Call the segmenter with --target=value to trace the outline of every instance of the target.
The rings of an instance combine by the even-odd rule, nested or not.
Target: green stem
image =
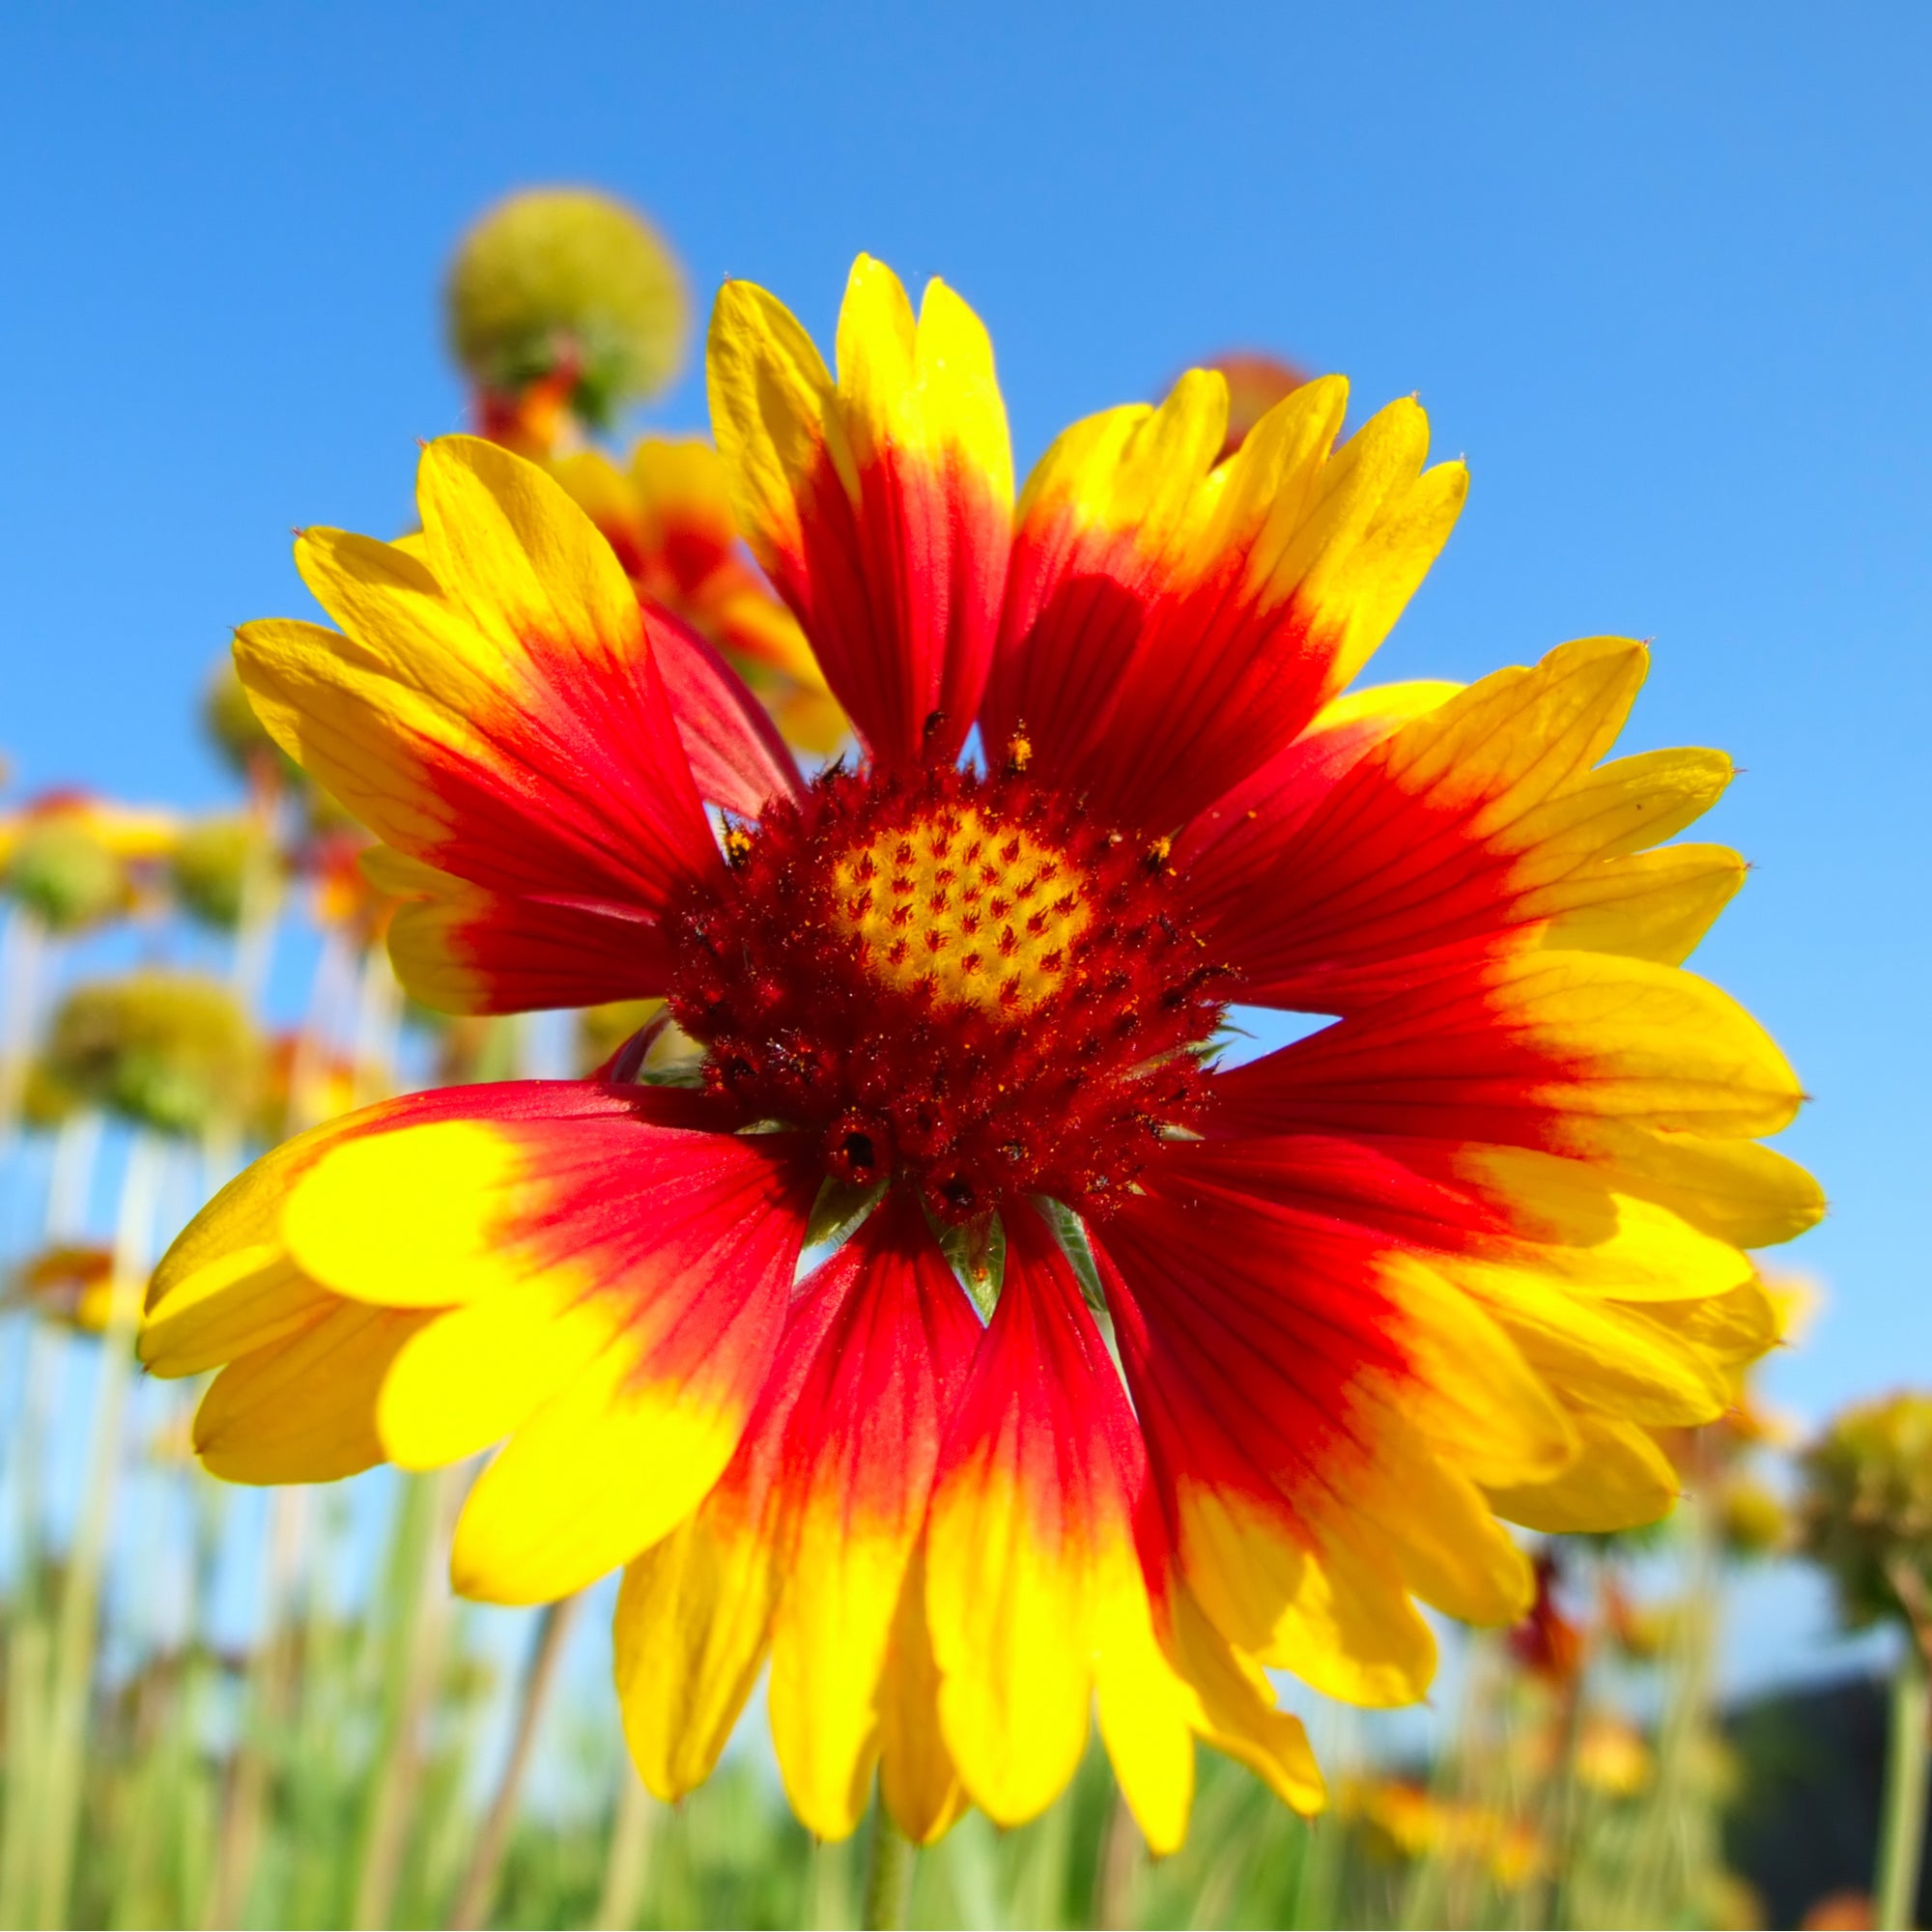
[[[350,1048],[357,1106],[384,1097],[395,1065],[403,997],[384,944],[377,943],[364,953],[356,981],[354,1026]]]
[[[43,1320],[30,1317],[24,1323],[22,1380],[18,1410],[0,1465],[9,1481],[14,1550],[8,1634],[4,1741],[0,1745],[0,1925],[21,1924],[30,1911],[42,1850],[42,1807],[46,1781],[44,1755],[51,1744],[47,1726],[51,1657],[51,1569],[44,1545],[44,1466],[63,1355],[78,1344]],[[70,1114],[57,1130],[42,1227],[46,1245],[73,1236],[83,1225],[102,1123],[97,1112]]]
[[[164,1158],[160,1145],[143,1133],[131,1144],[117,1218],[111,1312],[101,1344],[86,1493],[68,1562],[56,1627],[46,1724],[47,1759],[42,1798],[41,1849],[36,1922],[44,1928],[66,1922],[81,1820],[88,1706],[96,1646],[99,1602],[121,1457],[123,1422],[133,1368],[133,1336],[139,1314]]]
[[[1094,1926],[1116,1932],[1137,1923],[1139,1898],[1148,1857],[1146,1841],[1122,1793],[1117,1787],[1099,1844],[1094,1891],[1093,1919]]]
[[[1928,1786],[1928,1723],[1932,1723],[1932,1700],[1925,1657],[1909,1634],[1892,1683],[1887,1776],[1876,1883],[1879,1926],[1890,1932],[1913,1925],[1921,1866]]]
[[[543,1606],[535,1641],[523,1680],[514,1732],[499,1780],[461,1885],[448,1924],[465,1932],[482,1925],[488,1916],[541,1721],[562,1653],[582,1599],[575,1596]]]
[[[1673,1924],[1694,1911],[1712,1874],[1722,1868],[1717,1811],[1708,1772],[1714,1682],[1719,1650],[1722,1577],[1705,1471],[1694,1462],[1686,1476],[1690,1492],[1678,1510],[1685,1531],[1684,1577],[1668,1657],[1655,1767],[1633,1853],[1624,1863],[1607,1922],[1625,1924]]]
[[[203,1923],[212,1928],[242,1923],[265,1830],[271,1782],[286,1726],[297,1662],[292,1609],[298,1590],[306,1496],[300,1490],[278,1489],[270,1501],[263,1626],[248,1667],[246,1710],[229,1774]]]
[[[861,1923],[867,1932],[884,1932],[907,1926],[917,1848],[893,1825],[881,1803],[876,1804],[865,1882]]]
[[[661,1806],[643,1785],[626,1756],[619,1773],[621,1780],[599,1900],[591,1924],[596,1932],[623,1932],[637,1922]]]
[[[385,1592],[390,1620],[384,1635],[382,1704],[374,1764],[365,1798],[351,1923],[359,1929],[392,1923],[392,1906],[406,1853],[419,1779],[422,1724],[435,1693],[440,1667],[443,1604],[440,1585],[442,1514],[450,1472],[405,1477],[392,1541]]]
[[[804,1913],[800,1922],[805,1932],[838,1932],[854,1924],[848,1855],[850,1847],[845,1843],[814,1839],[807,1859],[804,1888]]]
[[[0,1837],[0,1926],[24,1924],[33,1885],[39,1792],[47,1742],[44,1702],[50,1654],[50,1630],[36,1602],[24,1601],[16,1605],[7,1633],[6,1699],[0,1745],[5,1756],[5,1832]]]
[[[1555,1722],[1558,1761],[1543,1819],[1548,1871],[1544,1886],[1525,1889],[1535,1909],[1529,1922],[1556,1928],[1570,1926],[1575,1920],[1575,1902],[1570,1893],[1574,1863],[1580,1846],[1580,1787],[1577,1770],[1584,1708],[1584,1683],[1580,1671],[1560,1689]]]
[[[258,805],[252,815],[256,837],[246,854],[231,965],[231,984],[238,1001],[252,1013],[259,1013],[271,964],[282,896],[279,852],[274,838],[272,811]]]
[[[0,1153],[7,1151],[19,1124],[19,1109],[25,1088],[37,997],[44,970],[49,939],[44,925],[37,915],[15,902],[0,924]]]

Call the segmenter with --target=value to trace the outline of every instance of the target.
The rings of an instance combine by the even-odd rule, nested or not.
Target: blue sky
[[[1918,1225],[1928,1202],[1924,732],[1932,589],[1932,123],[1922,107],[1932,12],[1909,6],[844,8],[554,6],[85,8],[14,5],[0,28],[10,104],[0,135],[7,265],[0,328],[11,460],[0,470],[0,739],[23,786],[71,779],[137,797],[212,800],[224,784],[192,731],[194,694],[234,621],[301,607],[286,532],[309,520],[383,531],[405,519],[414,439],[459,425],[463,404],[439,352],[436,280],[459,226],[500,190],[536,180],[598,182],[643,202],[678,241],[701,292],[729,272],[771,285],[823,336],[856,249],[958,285],[992,327],[1023,463],[1070,416],[1154,389],[1192,357],[1251,343],[1353,376],[1362,407],[1416,390],[1475,481],[1463,527],[1382,659],[1383,674],[1471,676],[1591,631],[1653,637],[1657,661],[1632,743],[1717,742],[1748,770],[1710,825],[1759,867],[1699,962],[1769,1021],[1818,1098],[1786,1145],[1825,1177],[1836,1213],[1799,1257],[1831,1284],[1831,1313],[1775,1384],[1802,1411],[1929,1369],[1932,1321]],[[699,423],[700,387],[687,379],[660,417]]]

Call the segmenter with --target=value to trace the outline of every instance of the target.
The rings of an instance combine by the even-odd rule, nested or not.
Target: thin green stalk
[[[219,1837],[203,1921],[210,1928],[242,1923],[263,1837],[269,1793],[294,1690],[296,1629],[292,1614],[298,1588],[302,1561],[304,1492],[278,1488],[270,1498],[262,1632],[250,1661],[246,1707],[227,1783]]]
[[[6,1461],[14,1559],[8,1612],[4,1762],[0,1762],[0,1791],[4,1791],[4,1812],[0,1812],[0,1925],[18,1924],[27,1908],[29,1879],[37,1846],[37,1805],[42,1780],[41,1753],[45,1747],[45,1702],[51,1647],[48,1619],[49,1571],[43,1542],[43,1459],[53,1389],[68,1338],[34,1317],[25,1321],[21,1400]]]
[[[56,1628],[47,1713],[47,1747],[41,1804],[40,1847],[35,1920],[43,1928],[59,1927],[66,1920],[81,1821],[88,1706],[95,1658],[99,1595],[121,1460],[124,1416],[133,1370],[133,1336],[141,1302],[163,1165],[162,1145],[147,1134],[137,1134],[131,1143],[117,1213],[112,1306],[102,1338],[85,1499],[69,1556]]]
[[[853,1922],[849,1844],[814,1839],[807,1855],[804,1889],[805,1912],[801,1923],[810,1932],[838,1932]]]
[[[581,1595],[547,1605],[541,1612],[532,1651],[523,1678],[514,1731],[499,1780],[464,1877],[448,1922],[454,1932],[470,1932],[487,1918],[537,1735],[562,1654],[582,1603]]]
[[[327,1089],[323,1084],[334,1017],[350,998],[355,982],[355,957],[346,943],[335,929],[326,927],[288,1076],[288,1131],[292,1133],[317,1123],[320,1116],[309,1104],[310,1096]]]
[[[1111,1932],[1136,1924],[1139,1915],[1139,1897],[1148,1860],[1148,1846],[1122,1792],[1116,1786],[1098,1848],[1093,1900],[1094,1925]]]
[[[264,1919],[270,1924],[307,1925],[339,1922],[349,1910],[350,1890],[342,1869],[340,1795],[360,1779],[352,1773],[345,1730],[374,1700],[373,1674],[329,1587],[343,1568],[349,1506],[338,1492],[320,1506],[315,1553],[301,1590],[295,1639],[300,1666],[295,1685],[280,1831],[278,1879],[265,1904]]]
[[[875,1804],[864,1888],[861,1923],[867,1932],[886,1932],[906,1927],[908,1920],[917,1850],[892,1822],[880,1801]]]
[[[386,947],[379,944],[364,952],[357,979],[350,1051],[358,1105],[383,1097],[393,1075],[404,996],[393,971]]]
[[[3,1464],[10,1483],[14,1536],[16,1587],[32,1587],[43,1567],[43,1452],[47,1437],[53,1398],[67,1339],[57,1328],[36,1318],[25,1321],[20,1397]],[[42,1222],[42,1245],[48,1246],[75,1238],[83,1228],[101,1135],[99,1113],[88,1110],[69,1115],[56,1131]]]
[[[390,1613],[384,1657],[382,1711],[375,1758],[361,1828],[352,1922],[359,1930],[388,1924],[407,1849],[420,1766],[422,1724],[437,1689],[445,1605],[440,1585],[443,1502],[450,1471],[406,1478],[392,1545],[386,1594]]]
[[[1070,1862],[1074,1804],[1073,1787],[1069,1786],[1060,1799],[1028,1827],[1020,1840],[1023,1861],[1013,1883],[1014,1915],[1022,1923],[1044,1928],[1062,1927],[1067,1922],[1067,1884]]]
[[[213,1768],[203,1748],[203,1721],[214,1670],[201,1630],[221,1552],[220,1525],[225,1515],[224,1491],[213,1483],[199,1483],[191,1492],[193,1529],[183,1645],[170,1656],[158,1643],[150,1649],[138,1709],[120,1755],[122,1805],[107,1818],[116,1855],[104,1875],[109,1908],[107,1923],[121,1932],[144,1927],[193,1923],[207,1891],[206,1849],[212,1841]]]
[[[37,914],[17,902],[10,907],[0,933],[0,1154],[8,1150],[17,1126],[29,1061],[33,1024],[48,949],[46,926]]]
[[[40,1805],[44,1780],[51,1636],[48,1615],[49,1566],[46,1560],[43,1515],[45,1458],[57,1383],[72,1339],[36,1316],[24,1321],[21,1393],[5,1455],[14,1549],[14,1585],[10,1615],[4,1774],[4,1816],[0,1816],[0,1926],[22,1923],[31,1906],[33,1877],[42,1847]],[[45,1244],[71,1237],[82,1228],[100,1138],[101,1117],[91,1110],[69,1115],[56,1133],[42,1222]]]
[[[36,1602],[17,1603],[7,1634],[7,1663],[4,1742],[6,1812],[4,1838],[0,1838],[0,1925],[14,1926],[26,1923],[38,1841],[35,1834],[36,1809],[46,1747],[45,1694],[51,1653],[51,1632]]]
[[[1346,1853],[1346,1841],[1340,1822],[1332,1816],[1318,1816],[1303,1825],[1307,1835],[1293,1882],[1293,1909],[1285,1922],[1296,1928],[1318,1928],[1337,1924]]]
[[[1720,1575],[1716,1532],[1704,1489],[1693,1486],[1679,1510],[1686,1535],[1683,1588],[1676,1616],[1655,1769],[1634,1847],[1612,1903],[1611,1923],[1639,1925],[1675,1923],[1698,1908],[1700,1888],[1720,1865],[1717,1820],[1708,1769],[1711,1707],[1720,1624]]]
[[[183,1916],[169,1895],[169,1855],[178,1851],[185,1797],[197,1773],[194,1727],[188,1706],[192,1662],[185,1655],[178,1679],[151,1666],[140,1691],[128,1739],[123,1788],[125,1809],[113,1821],[115,1854],[110,1874],[112,1906],[107,1922],[114,1927],[141,1927],[179,1921]]]
[[[662,1808],[642,1783],[627,1757],[620,1771],[621,1781],[611,1830],[600,1896],[591,1923],[592,1932],[623,1932],[637,1922]]]
[[[1577,1774],[1584,1709],[1584,1680],[1580,1671],[1558,1690],[1555,1717],[1556,1762],[1540,1819],[1547,1867],[1543,1880],[1525,1885],[1521,1891],[1529,1924],[1559,1928],[1573,1924],[1575,1917],[1571,1884],[1580,1842],[1581,1787]]]
[[[43,1220],[45,1238],[49,1244],[77,1237],[85,1226],[104,1123],[99,1112],[90,1107],[68,1115],[59,1124],[54,1139]]]
[[[1932,1690],[1924,1654],[1909,1634],[1892,1681],[1887,1775],[1876,1880],[1877,1924],[1887,1932],[1897,1932],[1914,1924],[1922,1859],[1928,1789],[1928,1745],[1932,1743]]]
[[[1499,1706],[1507,1687],[1493,1643],[1471,1632],[1464,1635],[1463,1683],[1453,1728],[1436,1749],[1428,1785],[1433,1799],[1446,1805],[1465,1801],[1473,1788],[1484,1780],[1488,1760],[1501,1719]],[[1456,1855],[1430,1851],[1410,1861],[1397,1887],[1398,1921],[1403,1928],[1422,1928],[1444,1922],[1455,1881],[1466,1860]]]
[[[251,844],[246,857],[231,962],[231,985],[238,1000],[252,1013],[259,1013],[271,966],[282,900],[280,858],[272,830],[272,811],[257,805],[252,815],[260,838]]]

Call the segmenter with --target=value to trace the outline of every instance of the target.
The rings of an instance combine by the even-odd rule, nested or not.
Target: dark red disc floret
[[[756,827],[731,828],[722,880],[694,892],[673,910],[670,1009],[682,1028],[707,1048],[706,1080],[751,1122],[768,1120],[814,1133],[828,1173],[855,1183],[903,1175],[942,1220],[966,1223],[1024,1194],[1045,1194],[1097,1215],[1128,1190],[1163,1133],[1196,1127],[1208,1091],[1201,1051],[1220,1020],[1222,974],[1178,919],[1166,845],[1090,820],[1078,802],[1010,771],[986,777],[957,768],[876,775],[835,768],[815,780],[803,803],[774,802]]]

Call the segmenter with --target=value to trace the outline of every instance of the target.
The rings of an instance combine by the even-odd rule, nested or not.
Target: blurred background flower
[[[680,370],[691,330],[684,270],[643,214],[598,189],[560,187],[521,190],[486,213],[466,234],[449,270],[447,288],[448,337],[452,353],[475,387],[481,431],[527,455],[547,455],[578,429],[607,430],[622,412],[660,393]]]

